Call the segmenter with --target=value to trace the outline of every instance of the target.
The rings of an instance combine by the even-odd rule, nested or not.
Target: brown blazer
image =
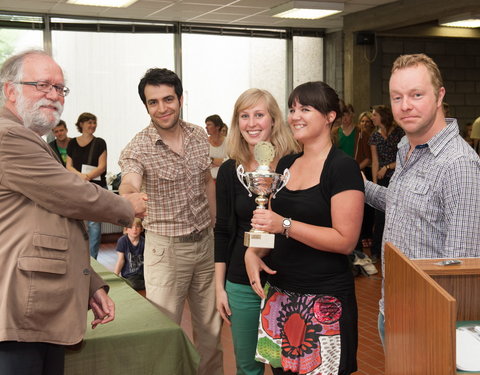
[[[90,267],[88,237],[83,220],[112,223],[125,226],[132,222],[134,215],[133,209],[125,199],[86,181],[65,169],[46,142],[32,131],[24,127],[9,110],[3,107],[0,111],[0,341],[45,342],[59,344],[75,344],[81,340],[85,331],[89,297],[97,290],[106,284]]]

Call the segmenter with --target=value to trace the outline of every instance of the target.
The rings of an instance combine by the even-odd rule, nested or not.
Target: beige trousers
[[[191,312],[194,343],[201,357],[198,375],[223,375],[223,359],[220,341],[221,319],[216,309],[214,275],[214,253],[213,234],[210,229],[208,234],[198,242],[178,242],[178,238],[159,235],[153,232],[147,231],[146,236],[144,256],[144,270],[146,293],[146,297],[175,322],[180,325],[185,302],[187,298]]]

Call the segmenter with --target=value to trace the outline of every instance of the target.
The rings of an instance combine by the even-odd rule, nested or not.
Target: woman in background
[[[366,203],[364,206],[364,214],[361,233],[361,237],[362,247],[371,249],[373,242],[372,238],[373,234],[373,226],[375,213],[373,208]],[[365,111],[360,114],[358,118],[358,123],[360,128],[366,135],[368,141],[375,130],[375,126],[372,121],[370,112]],[[370,163],[366,166],[362,170],[368,180],[372,180],[372,176],[371,159]],[[371,150],[370,153],[371,156]]]
[[[372,121],[378,130],[374,131],[371,136],[369,142],[371,147],[372,159],[372,181],[382,186],[387,187],[396,167],[396,163],[397,145],[404,135],[404,131],[395,123],[391,109],[383,105],[378,105],[373,107],[372,114]],[[373,262],[381,258],[381,249],[382,239],[385,221],[385,214],[383,211],[375,210],[373,237],[371,252]]]
[[[360,114],[358,118],[358,122],[360,129],[368,134],[369,137],[375,130],[375,126],[371,118],[371,113],[367,111],[365,111]]]
[[[107,187],[106,180],[106,176],[107,152],[106,143],[102,138],[94,137],[94,133],[97,127],[97,119],[95,115],[85,112],[80,115],[76,123],[76,127],[81,134],[80,136],[72,139],[69,143],[67,149],[67,161],[66,165],[67,169],[77,174],[85,180],[105,188]],[[101,240],[101,223],[87,221],[87,225],[89,236],[90,255],[95,259],[97,258]]]
[[[222,135],[222,129],[225,125],[222,120],[220,116],[215,114],[207,117],[205,121],[208,138],[210,146],[210,150],[209,155],[211,159],[211,173],[214,180],[217,178],[218,170],[220,166],[223,162],[226,157],[225,136]]]
[[[261,259],[270,249],[249,248],[245,255],[246,268],[252,288],[263,299],[257,348],[258,359],[272,366],[274,374],[332,374],[347,375],[356,371],[357,331],[357,310],[354,281],[348,257],[356,245],[361,228],[364,200],[364,185],[358,164],[349,156],[332,144],[331,127],[337,116],[341,116],[338,96],[334,90],[323,82],[307,82],[295,88],[288,99],[289,111],[288,120],[296,140],[303,144],[303,152],[295,155],[287,155],[278,162],[277,172],[289,169],[291,176],[287,184],[271,202],[271,209],[254,211],[252,222],[254,228],[277,234],[274,247],[269,256],[269,266]],[[260,282],[260,273],[263,269],[269,273],[265,289]]]
[[[258,164],[253,155],[253,150],[256,144],[261,141],[271,142],[275,148],[276,155],[270,166],[274,171],[279,158],[290,153],[300,150],[293,138],[290,130],[283,120],[283,116],[277,102],[268,91],[257,89],[249,89],[239,96],[235,104],[229,135],[227,139],[229,158],[220,167],[216,184],[217,211],[215,231],[215,271],[217,308],[226,324],[231,325],[232,335],[236,359],[237,375],[259,375],[264,373],[264,364],[255,361],[255,352],[257,341],[257,331],[260,308],[260,299],[250,287],[244,264],[244,256],[246,248],[243,244],[244,232],[251,230],[250,222],[256,206],[254,201],[255,197],[249,197],[247,191],[237,178],[236,167],[241,164],[247,172],[256,170]]]

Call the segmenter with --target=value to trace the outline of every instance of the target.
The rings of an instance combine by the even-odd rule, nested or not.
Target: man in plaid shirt
[[[205,131],[201,127],[180,120],[180,111],[183,101],[183,88],[179,77],[172,71],[157,68],[148,70],[139,83],[138,92],[151,118],[151,123],[134,137],[122,152],[119,163],[122,169],[122,182],[119,190],[121,194],[145,191],[148,197],[147,214],[143,223],[146,233],[144,256],[144,269],[146,297],[175,322],[180,325],[186,298],[191,311],[194,341],[201,357],[198,375],[223,375],[223,363],[220,342],[221,318],[216,310],[215,299],[213,244],[213,229],[215,210],[215,187],[210,171],[209,145]]]
[[[442,102],[445,95],[441,74],[435,62],[424,54],[399,56],[393,64],[389,87],[392,110],[395,120],[403,129],[406,135],[398,145],[395,171],[387,188],[365,181],[366,202],[375,208],[385,211],[386,217],[382,248],[383,252],[385,242],[391,242],[410,258],[437,258],[480,257],[480,158],[459,134],[458,124],[455,119],[446,119],[442,110]],[[382,287],[382,297],[380,301],[379,330],[383,343],[384,335],[384,304]]]

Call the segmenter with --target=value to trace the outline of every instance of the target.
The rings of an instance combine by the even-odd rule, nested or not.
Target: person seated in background
[[[209,116],[205,119],[206,129],[208,135],[208,139],[210,147],[209,155],[211,159],[211,165],[210,169],[213,179],[217,179],[218,170],[220,166],[226,158],[225,136],[221,134],[221,130],[226,126],[220,116],[216,114]]]
[[[65,121],[60,120],[58,124],[52,129],[52,132],[55,137],[55,139],[48,144],[57,155],[65,168],[66,164],[67,156],[67,147],[70,140],[67,134],[68,130]]]
[[[145,241],[142,235],[143,229],[141,219],[135,218],[131,228],[124,228],[124,234],[117,242],[116,250],[118,258],[114,269],[114,273],[124,278],[126,281],[133,289],[138,290],[145,289],[143,268],[144,258],[144,249]]]

